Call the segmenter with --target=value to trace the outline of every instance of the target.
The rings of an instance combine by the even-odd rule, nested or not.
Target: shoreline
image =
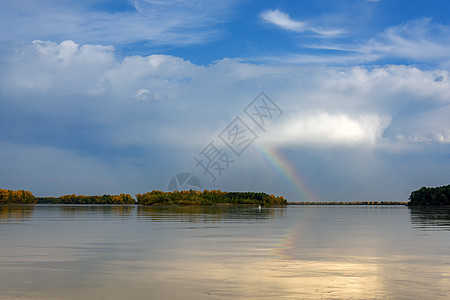
[[[168,207],[177,206],[182,207],[205,206],[254,206],[258,207],[259,204],[251,203],[246,204],[244,203],[224,203],[204,204],[200,203],[188,204],[181,204],[177,203],[171,204],[151,204],[129,203],[83,203],[63,203],[41,202],[35,203],[1,203],[0,206],[13,205],[71,205],[78,206],[76,205],[93,206],[107,206],[111,205],[118,206],[137,206]],[[266,207],[274,207],[297,206],[366,206],[379,206],[402,205],[410,207],[409,202],[393,201],[356,201],[354,202],[288,202],[283,205],[272,205],[266,204],[261,206]]]
[[[350,201],[348,202],[288,202],[288,205],[340,205],[344,205],[342,206],[349,205],[385,205],[383,206],[390,205],[408,205],[409,202],[399,201]]]

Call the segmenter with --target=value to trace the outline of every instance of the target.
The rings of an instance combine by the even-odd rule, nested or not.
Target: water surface
[[[450,293],[450,210],[411,209],[401,206],[291,206],[284,208],[264,208],[224,206],[214,207],[168,207],[162,208],[134,206],[36,205],[32,206],[0,206],[0,299],[236,299],[446,299]]]

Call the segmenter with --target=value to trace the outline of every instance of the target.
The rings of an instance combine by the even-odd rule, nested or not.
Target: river
[[[69,205],[0,205],[0,299],[447,299],[450,294],[450,209],[413,209],[402,206],[291,206],[280,208],[265,208],[225,206],[209,207],[168,207]]]

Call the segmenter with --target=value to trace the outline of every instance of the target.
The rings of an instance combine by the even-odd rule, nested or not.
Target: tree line
[[[413,191],[410,196],[408,205],[413,206],[450,206],[450,185],[445,186],[437,187],[432,188],[423,187],[418,190]]]
[[[261,192],[226,192],[218,190],[209,190],[199,191],[195,190],[167,192],[154,190],[154,191],[136,195],[137,202],[128,194],[95,196],[77,195],[65,195],[58,197],[35,197],[31,192],[22,190],[16,191],[0,189],[0,204],[34,204],[38,203],[43,204],[47,203],[50,204],[130,204],[153,205],[205,205],[228,204],[235,204],[274,205],[284,205],[288,204],[286,199],[281,196],[279,197]]]
[[[23,190],[16,190],[16,191],[4,189],[0,189],[0,204],[33,204],[37,203],[37,199],[36,198],[31,192]]]
[[[51,203],[60,204],[135,204],[135,200],[128,194],[123,194],[118,195],[108,195],[96,196],[74,195],[76,194],[68,195],[64,195],[58,198],[54,198],[54,201]]]
[[[154,190],[151,192],[136,195],[138,204],[147,205],[204,205],[227,204],[244,204],[267,205],[283,205],[287,204],[287,200],[282,197],[283,196],[278,197],[261,192],[225,192],[218,190],[209,190],[199,191],[195,190],[166,192]]]

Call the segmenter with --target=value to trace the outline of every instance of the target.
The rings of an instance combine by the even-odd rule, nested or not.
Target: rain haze
[[[133,1],[76,0],[1,0],[0,7],[0,179],[2,188],[28,190],[39,196],[55,196],[74,193],[95,195],[125,193],[134,194],[167,189],[169,181],[178,173],[194,173],[204,188],[231,191],[260,191],[285,197],[290,201],[407,201],[410,192],[422,186],[438,186],[450,183],[450,1],[333,0],[295,1],[137,0]],[[217,158],[215,162],[208,161],[212,154]],[[259,115],[251,110],[259,107]]]

